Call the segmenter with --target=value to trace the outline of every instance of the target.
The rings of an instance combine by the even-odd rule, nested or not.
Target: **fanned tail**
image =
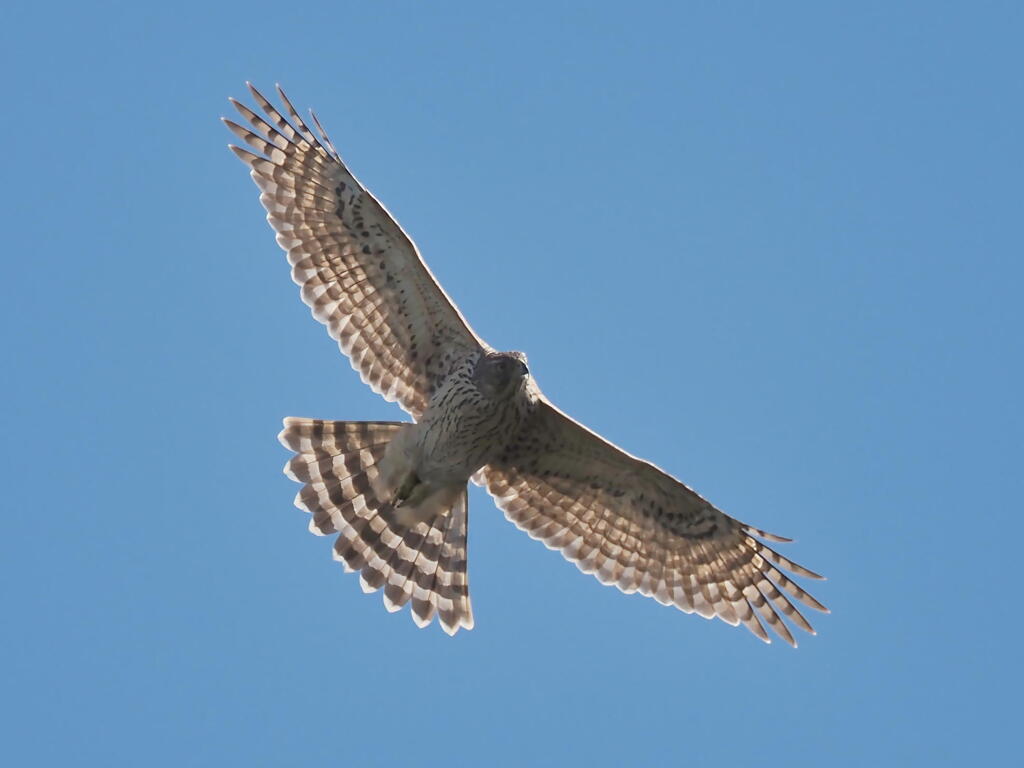
[[[295,505],[311,514],[310,530],[318,535],[338,534],[334,547],[334,557],[343,563],[347,572],[359,571],[362,589],[368,593],[384,587],[384,606],[395,612],[411,601],[412,618],[420,628],[428,625],[436,614],[448,635],[474,626],[468,590],[466,549],[467,531],[467,504],[465,488],[453,495],[450,507],[424,521],[396,513],[381,475],[381,463],[389,444],[406,425],[400,422],[348,422],[287,418],[279,438],[284,446],[298,453],[285,465],[285,475],[305,485],[296,496]]]

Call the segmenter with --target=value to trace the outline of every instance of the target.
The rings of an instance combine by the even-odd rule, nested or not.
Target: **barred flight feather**
[[[786,558],[757,539],[788,541],[730,518],[676,479],[598,437],[545,402],[516,440],[499,461],[485,467],[477,476],[512,523],[574,563],[582,571],[627,593],[638,592],[689,613],[743,625],[765,642],[771,642],[764,625],[792,646],[797,642],[781,616],[813,635],[815,630],[794,603],[824,612],[828,610],[778,569],[817,580],[821,576]]]
[[[260,92],[248,84],[254,98],[264,113],[263,117],[234,99],[230,101],[250,127],[224,119],[225,124],[249,149],[232,146],[232,151],[248,166],[281,247],[287,251],[294,281],[302,288],[301,297],[350,359],[365,383],[415,417],[421,416],[435,387],[445,377],[453,361],[484,347],[434,279],[409,238],[385,209],[351,174],[317,122],[320,139],[315,137],[279,87],[278,93],[292,122],[285,118]]]
[[[466,546],[467,536],[467,497],[463,490],[449,513],[408,527],[395,522],[391,503],[379,498],[374,488],[378,472],[377,464],[384,455],[388,444],[405,425],[398,422],[342,422],[288,418],[278,439],[296,454],[285,466],[285,474],[304,485],[297,495],[294,504],[310,514],[310,530],[319,535],[337,534],[333,553],[349,572],[359,571],[362,589],[370,593],[384,587],[384,604],[388,611],[397,611],[411,601],[412,617],[419,627],[427,626],[436,614],[444,631],[452,635],[460,628],[472,629],[473,619],[468,589]]]

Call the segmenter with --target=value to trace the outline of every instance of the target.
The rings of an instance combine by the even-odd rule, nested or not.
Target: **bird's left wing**
[[[759,617],[792,646],[796,643],[782,616],[813,635],[813,629],[794,603],[824,611],[828,610],[781,571],[786,570],[812,579],[821,577],[783,557],[757,538],[780,542],[789,541],[739,522],[722,512],[692,490],[652,464],[632,456],[566,416],[538,393],[540,401],[530,421],[500,460],[484,467],[476,476],[512,522],[606,584],[616,585],[626,593],[636,592],[707,618],[717,617],[733,625],[741,623],[762,640],[771,642]]]
[[[422,414],[439,380],[450,370],[453,362],[485,347],[428,270],[411,239],[378,201],[353,177],[313,115],[319,138],[305,124],[279,86],[278,93],[290,118],[290,122],[250,84],[249,88],[264,117],[232,99],[249,128],[225,119],[226,126],[253,150],[231,146],[232,151],[250,168],[280,246],[287,252],[293,278],[316,319],[323,323],[366,383],[390,401],[396,401],[416,419]]]

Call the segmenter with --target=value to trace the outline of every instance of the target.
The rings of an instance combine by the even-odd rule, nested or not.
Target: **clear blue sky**
[[[0,27],[6,110],[1,198],[7,278],[0,283],[4,418],[0,755],[5,765],[486,765],[999,764],[1018,751],[1021,619],[1016,601],[1022,530],[1022,174],[1024,19],[1020,3],[578,4],[357,3],[140,3],[6,7]],[[397,419],[401,413],[365,388],[299,299],[251,185],[218,120],[248,79],[268,88],[280,80],[300,107],[314,106],[349,164],[398,217],[477,331],[495,346],[526,350],[539,383],[557,404],[630,451],[650,458],[741,519],[798,539],[784,551],[830,577],[816,592],[833,610],[796,651],[602,586],[511,526],[478,488],[471,492],[470,578],[478,628],[453,639],[384,610],[330,559],[328,541],[309,536],[275,436],[284,415],[353,419]]]

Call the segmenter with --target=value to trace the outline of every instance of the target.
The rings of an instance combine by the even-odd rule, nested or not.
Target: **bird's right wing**
[[[290,122],[251,85],[249,89],[267,119],[232,99],[250,129],[225,119],[226,126],[253,150],[231,146],[232,151],[251,169],[270,223],[291,264],[293,278],[316,319],[323,323],[366,383],[390,401],[396,401],[416,419],[423,413],[438,382],[451,368],[453,362],[485,347],[428,270],[411,239],[378,201],[352,176],[313,115],[320,138],[316,138],[279,87],[277,91],[290,117]]]
[[[790,561],[759,540],[789,541],[734,520],[682,483],[650,463],[630,455],[560,412],[538,392],[539,406],[506,453],[475,475],[514,524],[600,580],[628,593],[637,591],[690,613],[743,625],[767,643],[770,639],[758,617],[791,645],[797,644],[780,615],[812,634],[813,630],[795,603],[824,611],[824,607],[781,571],[785,570],[810,578],[822,577]]]

